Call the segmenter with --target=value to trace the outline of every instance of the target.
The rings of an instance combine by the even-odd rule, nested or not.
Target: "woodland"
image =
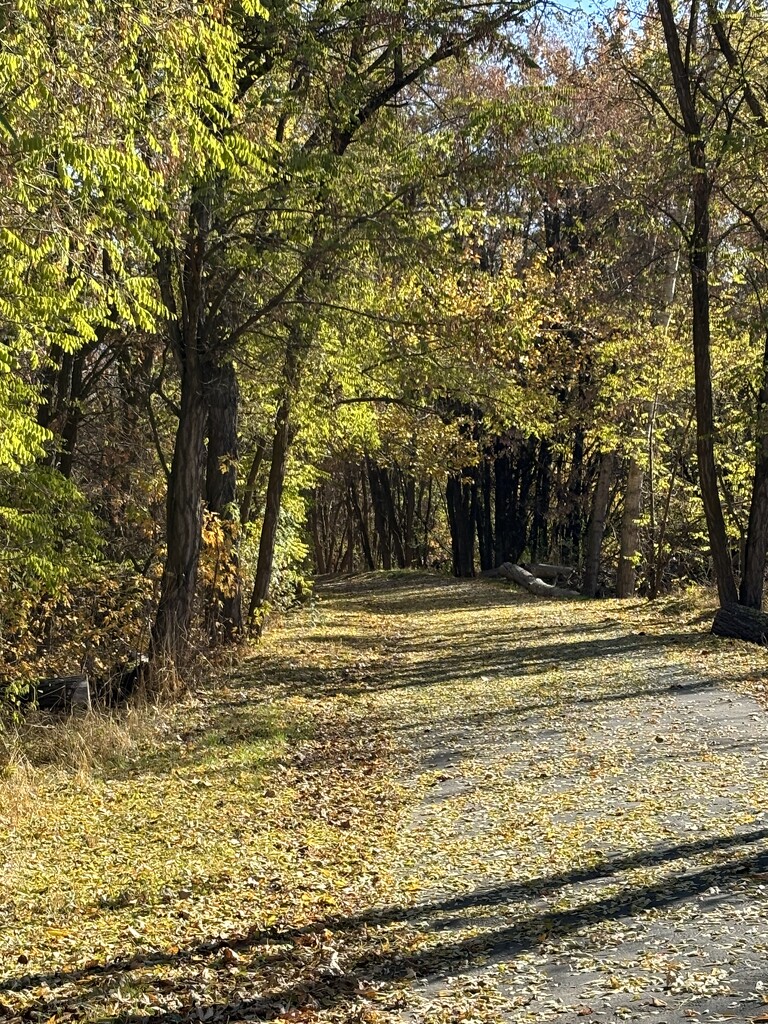
[[[717,587],[720,631],[762,641],[768,629],[761,614],[768,544],[768,13],[760,3],[655,0],[639,11],[620,5],[581,19],[533,0],[305,3],[279,0],[12,0],[0,9],[0,688],[9,703],[42,676],[88,673],[105,702],[115,698],[114,676],[145,657],[153,687],[175,692],[197,657],[218,658],[261,629],[269,613],[306,599],[316,576],[417,567],[468,578],[509,563],[565,565],[581,595],[656,598],[693,581]]]

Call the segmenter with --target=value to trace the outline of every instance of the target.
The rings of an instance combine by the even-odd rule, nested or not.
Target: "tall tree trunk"
[[[495,484],[495,540],[494,549],[496,566],[506,561],[517,562],[525,549],[527,537],[526,532],[527,509],[534,478],[536,441],[530,437],[525,445],[517,444],[513,448],[507,442],[497,441],[494,466]]]
[[[383,570],[392,570],[392,558],[390,538],[384,499],[381,488],[378,468],[370,457],[366,455],[366,465],[368,473],[374,516],[374,523],[379,542],[379,549]]]
[[[69,383],[69,392],[66,402],[66,414],[61,433],[61,451],[59,457],[59,470],[66,479],[71,478],[73,464],[79,429],[82,418],[82,400],[84,396],[83,373],[87,353],[87,349],[84,345],[71,359],[71,373]]]
[[[344,568],[347,573],[352,573],[354,569],[355,533],[355,523],[352,515],[348,514],[347,518],[346,529],[347,543],[346,552],[344,560]]]
[[[594,598],[598,589],[600,559],[613,474],[614,458],[613,453],[603,453],[600,458],[600,463],[597,481],[594,492],[587,532],[587,546],[584,577],[581,593],[585,596]]]
[[[479,481],[477,507],[477,526],[480,567],[483,572],[494,568],[494,544],[492,514],[492,499],[493,487],[491,462],[489,457],[485,457],[479,468]]]
[[[536,467],[535,494],[533,512],[529,542],[531,560],[535,562],[547,557],[549,552],[549,540],[547,526],[551,487],[551,468],[552,454],[551,447],[548,441],[541,441]]]
[[[494,474],[495,482],[495,542],[494,546],[495,562],[497,566],[507,561],[517,561],[513,556],[512,549],[514,545],[513,532],[513,525],[517,510],[516,494],[517,482],[514,467],[513,451],[509,443],[498,439],[495,446]]]
[[[571,467],[569,474],[567,491],[568,497],[567,517],[565,534],[566,542],[563,558],[564,563],[576,565],[581,563],[584,522],[583,502],[585,489],[584,475],[584,451],[585,435],[582,426],[576,426],[574,433]]]
[[[191,624],[196,590],[201,543],[204,443],[207,415],[198,365],[194,360],[185,368],[182,379],[180,412],[167,495],[166,518],[167,551],[161,585],[161,593],[151,639],[152,661],[165,659],[177,666],[181,663]]]
[[[256,486],[257,477],[265,456],[267,445],[266,438],[260,438],[253,455],[244,488],[240,509],[240,522],[242,527],[246,526],[250,517],[250,513]]]
[[[389,525],[389,531],[394,555],[399,568],[406,568],[406,557],[402,534],[392,491],[390,472],[387,468],[380,467],[380,475],[382,492],[384,499],[384,505]]]
[[[206,502],[208,511],[218,516],[222,527],[222,545],[217,557],[216,582],[206,596],[206,620],[211,641],[233,641],[240,636],[242,629],[242,609],[239,552],[239,515],[235,509],[237,476],[239,391],[235,367],[230,361],[208,367],[204,388],[208,417],[208,443],[206,473]]]
[[[158,281],[164,303],[169,313],[169,327],[171,342],[181,369],[181,392],[179,418],[167,494],[166,521],[166,540],[167,548],[157,612],[151,635],[150,657],[154,666],[165,660],[178,669],[186,646],[194,609],[201,544],[204,444],[207,421],[207,410],[204,396],[202,356],[204,341],[206,247],[210,224],[210,213],[204,198],[198,196],[191,205],[187,241],[179,285],[183,296],[182,309],[178,311],[172,282],[170,257],[164,254],[158,262]]]
[[[692,324],[697,428],[697,449],[699,478],[720,604],[735,603],[738,595],[728,548],[727,536],[719,491],[714,454],[714,419],[711,369],[710,332],[709,265],[711,179],[708,167],[703,125],[696,108],[696,101],[688,64],[683,58],[677,25],[671,0],[657,0],[676,94],[688,143],[689,162],[692,172],[693,229],[689,242],[689,259],[691,275]],[[691,25],[689,35],[695,37],[696,25]]]
[[[369,570],[374,570],[375,566],[368,528],[368,524],[363,514],[358,496],[354,475],[355,468],[349,465],[346,468],[346,480],[347,492],[350,515],[357,524],[366,565]]]
[[[518,462],[517,514],[515,518],[513,534],[514,542],[512,550],[513,561],[517,562],[522,555],[528,543],[528,532],[527,528],[531,502],[531,492],[535,481],[536,463],[536,458],[538,450],[538,439],[531,435],[522,450]]]
[[[325,548],[322,542],[320,527],[320,519],[317,509],[317,505],[320,498],[320,489],[316,488],[314,492],[308,513],[308,521],[312,538],[315,560],[315,565],[318,575],[324,575],[327,571],[327,564],[325,554]]]
[[[429,563],[429,538],[431,527],[432,504],[433,486],[433,480],[430,476],[427,487],[427,501],[426,508],[423,520],[424,528],[424,533],[422,563],[423,567],[427,567]]]
[[[638,524],[642,501],[643,470],[636,458],[630,457],[621,530],[619,563],[617,575],[616,593],[618,598],[629,598],[634,596],[636,580],[636,561],[638,550]]]
[[[403,485],[403,502],[404,520],[403,541],[405,565],[410,568],[414,565],[416,557],[416,544],[414,530],[415,504],[415,478],[409,473],[404,476]]]
[[[285,476],[290,439],[291,396],[287,393],[280,404],[276,417],[272,448],[272,456],[267,487],[265,510],[260,539],[256,573],[253,590],[248,611],[248,620],[259,632],[262,624],[255,621],[258,612],[267,600],[269,593]]]
[[[474,563],[474,543],[476,515],[473,498],[473,483],[461,473],[449,475],[447,483],[446,496],[452,542],[453,572],[456,577],[471,577],[475,576]]]
[[[391,559],[392,553],[399,568],[405,568],[406,562],[404,547],[391,487],[390,475],[388,470],[368,460],[369,479],[374,505],[375,522],[382,544],[382,550],[389,553],[389,558],[384,557],[384,568],[391,568]]]
[[[766,554],[768,550],[768,327],[765,332],[765,345],[764,349],[761,386],[758,397],[756,417],[756,434],[757,448],[753,478],[748,527],[739,597],[740,603],[758,610],[762,609],[766,563]]]

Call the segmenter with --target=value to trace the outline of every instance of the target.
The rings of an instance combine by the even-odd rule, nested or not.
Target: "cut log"
[[[65,677],[52,677],[39,680],[32,686],[27,697],[28,702],[32,703],[42,710],[55,711],[89,710],[91,706],[91,698],[88,677],[84,675]]]
[[[726,605],[718,610],[715,616],[711,632],[715,635],[743,640],[764,646],[768,646],[768,615],[752,608],[734,603]]]
[[[552,585],[537,577],[521,566],[510,563],[505,563],[499,567],[499,574],[523,586],[537,596],[563,598],[573,598],[581,596],[576,591]]]
[[[554,581],[560,579],[568,579],[575,571],[573,566],[540,563],[537,563],[525,566],[533,576],[545,581]]]

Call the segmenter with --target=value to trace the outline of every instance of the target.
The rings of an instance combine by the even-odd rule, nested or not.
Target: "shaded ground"
[[[696,604],[545,603],[487,581],[459,583],[435,577],[376,574],[323,587],[316,607],[291,619],[208,703],[188,762],[154,762],[152,775],[136,771],[161,804],[182,778],[197,802],[192,831],[217,871],[198,866],[186,886],[179,862],[171,873],[161,854],[140,893],[140,925],[131,889],[115,878],[106,907],[78,892],[61,911],[62,883],[49,877],[58,862],[71,880],[79,838],[58,832],[69,859],[49,841],[46,862],[34,868],[34,836],[17,821],[9,833],[8,885],[37,893],[37,918],[26,898],[0,897],[12,927],[0,936],[4,978],[0,980],[0,1016],[38,1020],[163,1021],[284,1019],[389,1022],[700,1021],[761,1019],[768,976],[768,751],[763,710],[743,689],[761,694],[764,653],[709,639]],[[243,744],[253,753],[257,725],[288,715],[291,726],[270,767],[259,745],[259,772],[249,774]],[[136,779],[92,781],[85,801],[104,798],[103,787],[135,798]],[[121,858],[80,842],[80,855],[120,873]],[[138,828],[132,856],[157,842],[160,823]],[[55,931],[73,927],[73,914],[92,922],[66,939]],[[211,756],[210,735],[218,735],[228,757]]]

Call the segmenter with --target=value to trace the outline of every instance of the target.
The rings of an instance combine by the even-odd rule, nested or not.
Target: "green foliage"
[[[72,608],[73,594],[94,577],[102,541],[97,524],[84,496],[58,473],[41,466],[32,466],[13,472],[6,470],[0,477],[0,534],[3,538],[3,550],[0,556],[0,591],[4,595],[0,605],[0,688],[19,688],[34,674],[35,661],[44,650],[51,647],[49,630],[55,610]],[[69,640],[78,648],[83,638],[70,636]]]

